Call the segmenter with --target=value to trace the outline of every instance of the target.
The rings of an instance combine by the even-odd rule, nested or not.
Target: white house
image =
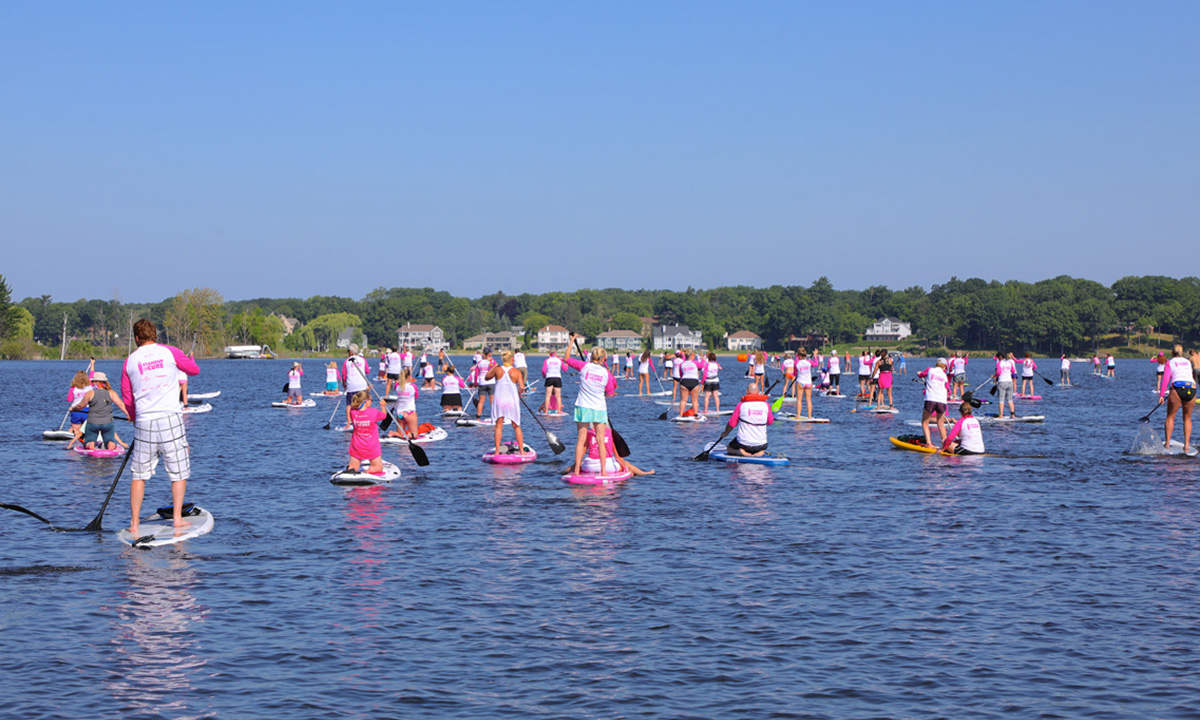
[[[557,325],[548,325],[537,331],[537,346],[539,351],[544,352],[551,350],[562,350],[566,349],[569,343],[569,331],[564,327]],[[584,341],[581,337],[580,342]]]
[[[727,349],[731,351],[756,351],[761,349],[762,343],[761,337],[754,333],[746,330],[742,330],[731,334],[726,334]]]
[[[686,325],[657,325],[652,332],[653,349],[657,351],[669,349],[675,350],[680,349],[696,349],[702,347],[702,331],[691,331]]]
[[[408,346],[412,348],[421,348],[428,351],[436,352],[449,346],[440,327],[434,325],[406,323],[398,329],[398,347]]]
[[[874,324],[865,331],[864,336],[866,341],[896,341],[905,339],[912,334],[910,323],[904,322],[894,318],[885,317],[874,322]]]

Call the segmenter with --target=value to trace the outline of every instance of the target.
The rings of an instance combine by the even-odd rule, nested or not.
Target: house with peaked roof
[[[606,350],[623,351],[641,351],[643,346],[643,338],[641,334],[630,330],[621,329],[607,331],[599,334],[595,343]]]
[[[398,329],[398,348],[406,345],[411,348],[419,348],[429,351],[436,352],[449,346],[441,328],[435,325],[406,323]]]
[[[864,339],[868,341],[898,341],[909,337],[912,333],[910,324],[894,318],[886,317],[874,322],[864,333]]]
[[[685,325],[656,325],[652,332],[652,346],[655,351],[666,350],[690,349],[694,350],[702,347],[702,332],[692,330]]]
[[[750,331],[745,330],[741,330],[734,333],[725,335],[727,349],[731,351],[756,351],[762,348],[762,341],[760,336]]]

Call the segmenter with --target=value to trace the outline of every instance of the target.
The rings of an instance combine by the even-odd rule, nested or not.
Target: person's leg
[[[494,427],[494,454],[498,455],[502,454],[501,444],[503,427],[503,422],[497,422]]]
[[[1191,446],[1192,420],[1192,413],[1195,403],[1193,399],[1183,406],[1183,428],[1185,453],[1190,450]]]
[[[132,518],[129,530],[131,534],[136,538],[139,531],[139,524],[140,508],[142,504],[144,495],[145,481],[136,479],[131,482],[130,497],[130,501]]]
[[[173,523],[174,527],[183,527],[185,524],[182,518],[182,509],[184,502],[186,491],[187,479],[172,480],[171,487],[173,506]]]
[[[514,432],[518,448],[518,452],[523,453],[525,452],[525,447],[522,429],[520,425],[514,424]]]
[[[926,445],[932,445],[929,422],[931,415],[928,409],[923,409],[921,423]]]
[[[1167,397],[1166,417],[1164,423],[1164,447],[1169,449],[1174,427],[1176,414],[1180,406],[1180,403],[1177,395],[1173,390],[1169,390]]]
[[[601,442],[600,439],[605,437],[607,430],[607,423],[594,423],[595,433],[597,440],[599,460],[599,476],[604,477],[606,474],[607,442]]]

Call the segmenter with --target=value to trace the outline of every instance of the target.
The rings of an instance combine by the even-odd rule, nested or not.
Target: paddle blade
[[[409,444],[410,451],[417,465],[423,467],[428,466],[430,462],[423,448],[419,445],[415,443],[410,439]]]
[[[48,520],[34,512],[27,509],[19,505],[0,503],[0,508],[8,509],[23,513],[35,518],[53,527],[52,523]]]
[[[664,411],[658,418],[658,420],[663,421],[667,420],[668,418],[668,412]]]
[[[549,431],[546,431],[546,438],[549,446],[555,455],[563,453],[566,449],[565,444],[560,441],[555,434]]]
[[[773,402],[771,408],[772,412],[779,412],[782,406],[785,396],[782,396]]]
[[[610,427],[614,447],[620,457],[628,457],[631,453],[629,447],[619,433]]]
[[[998,391],[998,386],[997,384],[993,384],[989,391],[990,396],[991,395],[996,395]]]
[[[289,383],[285,382],[283,386],[281,391],[283,394],[287,394],[289,387]]]
[[[1041,378],[1049,385],[1053,385],[1054,383],[1050,379],[1043,377]]]
[[[386,432],[390,426],[392,422],[392,415],[389,413],[385,419],[381,422],[379,428],[380,432]]]

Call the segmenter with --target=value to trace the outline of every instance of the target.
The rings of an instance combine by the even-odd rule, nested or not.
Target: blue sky
[[[824,274],[839,288],[931,286],[952,276],[1033,281],[1066,273],[1107,283],[1128,274],[1195,275],[1194,264],[1166,261],[1172,246],[1194,259],[1200,215],[1200,42],[1200,5],[1191,2],[875,3],[646,3],[67,3],[0,3],[0,241],[6,249],[0,268],[18,298],[33,295],[155,301],[196,285],[215,288],[229,299],[323,295],[361,297],[376,287],[432,287],[471,297],[593,287],[672,288],[810,283]]]

